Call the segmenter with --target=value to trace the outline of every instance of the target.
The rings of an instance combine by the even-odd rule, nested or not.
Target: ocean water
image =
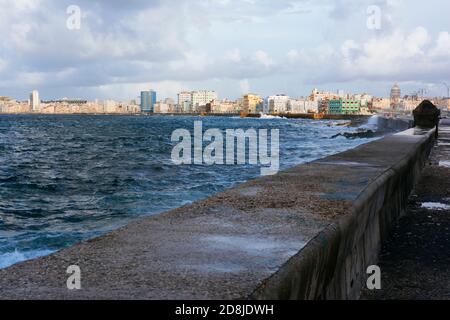
[[[169,140],[174,129],[183,128],[193,132],[194,121],[202,120],[204,130],[211,128],[228,129],[280,129],[280,164],[283,169],[350,149],[379,137],[349,139],[338,134],[353,133],[376,127],[373,118],[367,123],[354,123],[350,126],[342,126],[343,121],[318,121],[294,119],[244,119],[227,117],[115,116],[76,116],[0,115],[0,269],[18,262],[42,256],[115,229],[142,217],[159,213],[209,196],[232,186],[260,176],[260,167],[248,165],[224,166],[206,166],[200,165],[176,166],[171,161],[171,151],[176,143]]]

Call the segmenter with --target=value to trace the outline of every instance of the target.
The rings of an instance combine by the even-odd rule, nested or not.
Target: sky
[[[31,90],[38,89],[43,100],[64,98],[110,99],[121,100],[137,99],[141,90],[156,89],[159,99],[175,96],[180,90],[216,90],[220,98],[236,99],[243,94],[251,92],[266,96],[274,94],[286,94],[292,97],[306,96],[315,88],[331,91],[343,90],[349,93],[367,92],[379,96],[388,96],[393,83],[398,83],[406,95],[424,89],[431,96],[446,96],[445,82],[450,83],[450,1],[444,0],[176,0],[100,0],[0,0],[0,95],[26,100]]]

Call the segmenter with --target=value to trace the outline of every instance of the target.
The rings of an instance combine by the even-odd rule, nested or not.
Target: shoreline
[[[262,114],[249,114],[241,117],[239,113],[227,114],[211,114],[189,113],[144,114],[138,113],[103,113],[99,114],[91,113],[54,113],[50,114],[46,113],[0,113],[0,116],[5,115],[13,115],[17,116],[21,115],[28,116],[34,115],[39,116],[134,116],[141,117],[176,116],[199,117],[230,117],[253,118],[260,118]],[[322,120],[341,120],[364,119],[377,115],[378,114],[368,115],[324,115],[320,119],[315,117],[315,114],[300,114],[279,113],[275,114],[268,114],[266,115],[289,119],[299,119]]]

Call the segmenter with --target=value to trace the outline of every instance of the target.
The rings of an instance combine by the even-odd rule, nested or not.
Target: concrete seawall
[[[385,238],[394,222],[404,211],[408,196],[419,176],[434,141],[434,132],[411,129],[342,153],[284,171],[275,176],[256,179],[202,201],[156,216],[149,217],[103,236],[77,245],[46,257],[22,263],[0,271],[0,299],[216,299],[356,299],[367,277],[365,273],[367,266],[376,263],[381,241]],[[82,273],[82,289],[71,291],[66,288],[67,268],[71,265],[79,265]]]
[[[357,299],[367,278],[365,271],[368,266],[377,262],[377,257],[381,244],[386,238],[393,224],[405,211],[408,197],[419,177],[424,164],[427,159],[434,140],[431,133],[426,133],[414,143],[402,151],[403,157],[375,178],[367,185],[353,202],[347,214],[328,226],[321,232],[297,255],[290,259],[279,271],[266,281],[253,293],[252,298],[267,299]],[[372,154],[374,160],[390,156],[392,151],[389,147],[406,147],[402,144],[398,145],[395,140],[399,141],[416,129],[411,129],[404,133],[387,139],[382,142],[391,142],[386,147],[379,150],[380,154]],[[331,157],[323,161],[340,161],[352,154],[352,152]],[[368,145],[369,149],[373,149],[374,145]],[[367,153],[362,157],[366,157],[371,153]]]

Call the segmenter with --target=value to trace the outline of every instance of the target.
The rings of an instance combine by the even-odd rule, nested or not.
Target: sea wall
[[[261,285],[250,297],[256,299],[357,299],[368,276],[365,271],[367,267],[377,262],[377,257],[381,244],[387,237],[393,224],[404,214],[408,198],[420,175],[432,147],[434,131],[425,132],[415,129],[411,129],[398,136],[414,134],[423,135],[411,147],[403,150],[403,157],[394,163],[367,185],[353,202],[348,214],[328,226],[315,237],[308,245]],[[383,157],[391,152],[392,147],[396,147],[396,142],[386,144],[386,149],[380,149],[378,154],[372,154],[373,157]],[[349,158],[347,153],[347,157],[337,156],[339,158]]]
[[[284,171],[276,175],[253,180],[204,200],[155,216],[148,217],[105,235],[35,260],[24,262],[0,271],[0,299],[261,299],[356,299],[367,278],[366,267],[377,262],[377,254],[393,223],[403,214],[409,194],[419,177],[434,140],[434,131],[410,129],[345,152]],[[81,290],[68,290],[66,284],[68,276],[67,267],[77,265],[81,271]]]
[[[395,118],[377,117],[376,119],[378,127],[384,130],[400,131],[405,130],[412,127],[414,122],[412,118],[406,118],[408,117],[402,118]]]

